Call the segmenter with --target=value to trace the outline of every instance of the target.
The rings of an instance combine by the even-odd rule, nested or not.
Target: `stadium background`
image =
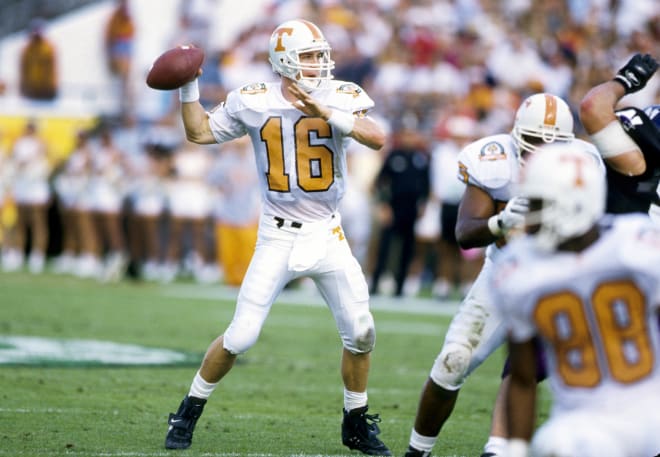
[[[446,141],[445,122],[461,113],[478,121],[472,137],[509,130],[515,105],[530,91],[549,90],[565,97],[573,109],[588,87],[607,78],[635,51],[658,54],[658,2],[642,0],[490,1],[355,0],[351,1],[241,0],[216,0],[212,9],[213,31],[208,56],[214,47],[222,61],[216,103],[225,91],[257,77],[273,77],[264,59],[268,34],[276,23],[293,16],[310,17],[325,30],[341,70],[369,69],[362,83],[377,103],[376,116],[395,133],[404,123],[415,128],[432,145]],[[0,353],[11,351],[11,338],[38,337],[57,343],[72,341],[104,341],[194,353],[196,359],[180,366],[114,365],[35,362],[35,366],[18,363],[1,365],[0,455],[49,455],[161,456],[168,411],[190,384],[191,367],[198,364],[201,350],[232,317],[236,291],[221,286],[200,287],[196,284],[102,284],[59,275],[1,272]],[[237,455],[346,455],[337,435],[342,394],[337,371],[337,344],[335,327],[317,296],[286,290],[273,310],[259,344],[250,351],[209,408],[190,455],[227,457]],[[102,30],[116,2],[105,0],[3,0],[0,4],[0,81],[5,88],[0,97],[0,148],[6,153],[28,119],[37,118],[49,145],[49,157],[54,165],[70,155],[77,130],[120,118],[121,98],[104,60]],[[406,448],[420,390],[458,301],[389,300],[379,295],[372,300],[379,338],[370,381],[370,402],[383,416],[383,437],[398,455]],[[175,95],[150,91],[143,85],[144,73],[155,56],[177,41],[179,0],[132,0],[130,4],[137,31],[132,79],[140,131],[148,132],[162,120],[177,125]],[[467,384],[435,454],[478,456],[488,434],[489,418],[504,356],[503,350],[488,359]],[[47,18],[45,32],[59,50],[60,96],[52,102],[29,102],[18,95],[18,55],[26,40],[29,22],[38,15]],[[642,106],[659,102],[657,74],[645,90],[624,102]],[[513,58],[505,51],[517,32],[529,41],[532,52]],[[382,152],[356,168],[368,181],[382,156]],[[496,48],[502,51],[488,70],[487,58]],[[570,25],[569,14],[575,14],[577,25]],[[547,395],[540,419],[547,411]],[[519,81],[522,74],[537,76]]]
[[[135,27],[132,62],[127,93],[108,70],[104,48],[104,30],[117,1],[2,1],[0,31],[0,81],[4,90],[0,96],[0,145],[7,154],[28,119],[38,119],[40,133],[48,143],[48,157],[55,169],[73,151],[78,131],[106,122],[121,125],[128,116],[135,122],[133,128],[148,134],[154,126],[169,125],[181,134],[175,93],[152,91],[143,82],[152,60],[168,47],[197,40],[199,24],[182,25],[182,10],[202,17],[210,33],[198,44],[206,49],[207,59],[202,83],[202,100],[210,109],[227,91],[248,82],[274,78],[267,60],[268,36],[276,24],[292,17],[305,17],[318,23],[333,47],[337,78],[355,81],[362,85],[376,102],[375,116],[389,129],[393,142],[401,129],[413,127],[429,149],[448,139],[448,121],[460,115],[476,120],[470,138],[508,131],[520,100],[532,92],[547,91],[565,98],[575,113],[579,99],[593,85],[609,77],[634,52],[647,52],[657,56],[660,42],[659,7],[653,0],[514,0],[505,2],[490,0],[429,1],[418,0],[244,0],[239,7],[231,0],[144,0],[127,2]],[[59,86],[59,97],[49,102],[27,100],[18,93],[19,55],[27,39],[30,21],[38,17],[46,18],[44,33],[57,49]],[[361,154],[357,173],[366,200],[373,204],[371,184],[386,151],[373,155]],[[643,107],[659,101],[660,76],[656,75],[644,90],[623,99],[621,103]],[[50,252],[56,254],[58,235],[51,236]],[[576,134],[585,136],[581,126],[576,122]],[[361,241],[373,245],[369,238]]]

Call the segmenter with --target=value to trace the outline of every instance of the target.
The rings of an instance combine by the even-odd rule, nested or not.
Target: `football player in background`
[[[635,54],[617,73],[613,79],[593,87],[580,102],[580,119],[607,166],[608,192],[607,213],[648,212],[652,219],[660,223],[660,105],[652,105],[643,110],[632,106],[616,109],[617,104],[626,95],[641,90],[653,76],[658,67],[657,61],[649,55]]]
[[[231,369],[237,357],[255,344],[273,303],[288,282],[303,276],[312,278],[333,314],[343,345],[341,372],[344,385],[344,409],[342,427],[342,444],[370,455],[392,455],[379,437],[378,415],[367,414],[367,380],[376,336],[365,277],[344,236],[337,207],[344,191],[346,168],[345,146],[352,139],[374,149],[380,149],[385,141],[385,131],[365,114],[375,105],[362,88],[350,82],[332,81],[333,62],[330,56],[330,46],[317,26],[305,20],[292,20],[277,26],[270,39],[269,55],[273,70],[282,77],[279,82],[250,84],[229,93],[225,102],[208,113],[199,101],[198,83],[195,79],[180,89],[181,111],[187,139],[200,144],[222,143],[249,134],[255,153],[263,202],[256,249],[238,295],[234,317],[226,331],[211,343],[186,395],[177,412],[169,416],[165,448],[184,449],[190,447],[195,425],[209,397],[220,381]]]
[[[459,205],[456,235],[459,243],[464,249],[487,246],[484,264],[475,282],[462,302],[447,331],[442,349],[435,361],[423,388],[405,457],[425,457],[430,455],[443,425],[451,415],[460,389],[468,376],[492,353],[505,342],[505,325],[496,313],[489,294],[487,278],[492,267],[492,258],[510,234],[521,229],[528,201],[516,195],[514,187],[518,180],[518,174],[528,155],[533,154],[540,145],[557,142],[570,143],[588,151],[596,163],[603,165],[594,146],[574,137],[572,113],[564,100],[551,94],[537,93],[525,99],[516,112],[513,130],[509,133],[488,136],[466,145],[459,154],[459,177],[467,186]],[[495,405],[491,435],[484,449],[483,457],[505,455],[507,443],[507,434],[503,400],[509,378],[505,376],[502,382]]]
[[[523,172],[518,194],[529,201],[529,210],[525,217],[526,235],[510,241],[495,259],[490,283],[494,301],[507,327],[511,368],[511,377],[506,396],[508,426],[510,437],[508,457],[527,457],[531,443],[531,454],[540,457],[639,457],[656,455],[660,449],[660,416],[656,413],[660,407],[660,376],[659,329],[656,321],[660,300],[660,227],[644,215],[604,216],[606,187],[602,171],[589,154],[571,144],[547,146],[532,157]],[[534,432],[536,385],[534,337],[539,337],[545,352],[553,405],[549,419]]]

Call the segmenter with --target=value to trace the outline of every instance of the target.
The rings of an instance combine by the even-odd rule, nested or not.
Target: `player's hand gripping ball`
[[[180,46],[175,48],[170,49],[159,56],[152,65],[147,75],[146,82],[149,87],[160,90],[171,90],[176,89],[193,80],[198,74],[204,60],[205,55],[203,50],[199,48],[191,46]]]

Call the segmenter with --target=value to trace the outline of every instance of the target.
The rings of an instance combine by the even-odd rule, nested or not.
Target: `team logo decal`
[[[354,98],[359,96],[362,91],[361,88],[356,85],[351,83],[346,83],[348,84],[343,84],[338,87],[336,91],[339,93],[345,94],[352,95]]]
[[[479,160],[486,161],[505,160],[507,156],[505,151],[502,145],[497,142],[493,141],[489,142],[482,147],[479,154]]]
[[[243,94],[251,94],[264,93],[267,91],[267,87],[265,83],[253,83],[255,84],[250,84],[245,86],[241,88],[240,93]]]

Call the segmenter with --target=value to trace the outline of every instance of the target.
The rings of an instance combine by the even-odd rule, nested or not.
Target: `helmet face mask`
[[[536,152],[539,147],[556,142],[569,142],[574,139],[573,128],[573,117],[567,104],[560,98],[550,94],[540,93],[532,95],[523,101],[516,113],[512,135],[517,146],[518,158],[523,162],[523,152],[531,153]]]
[[[303,20],[292,20],[279,25],[271,35],[269,47],[269,60],[275,73],[295,81],[308,91],[316,89],[333,78],[332,71],[335,66],[334,62],[331,58],[331,48],[318,27],[309,21]]]
[[[606,192],[605,176],[600,165],[595,158],[575,144],[558,143],[539,148],[523,169],[518,195],[529,199],[529,211],[525,217],[525,227],[527,234],[533,238],[538,249],[545,252],[553,251],[564,242],[582,235],[589,231],[604,213]]]

